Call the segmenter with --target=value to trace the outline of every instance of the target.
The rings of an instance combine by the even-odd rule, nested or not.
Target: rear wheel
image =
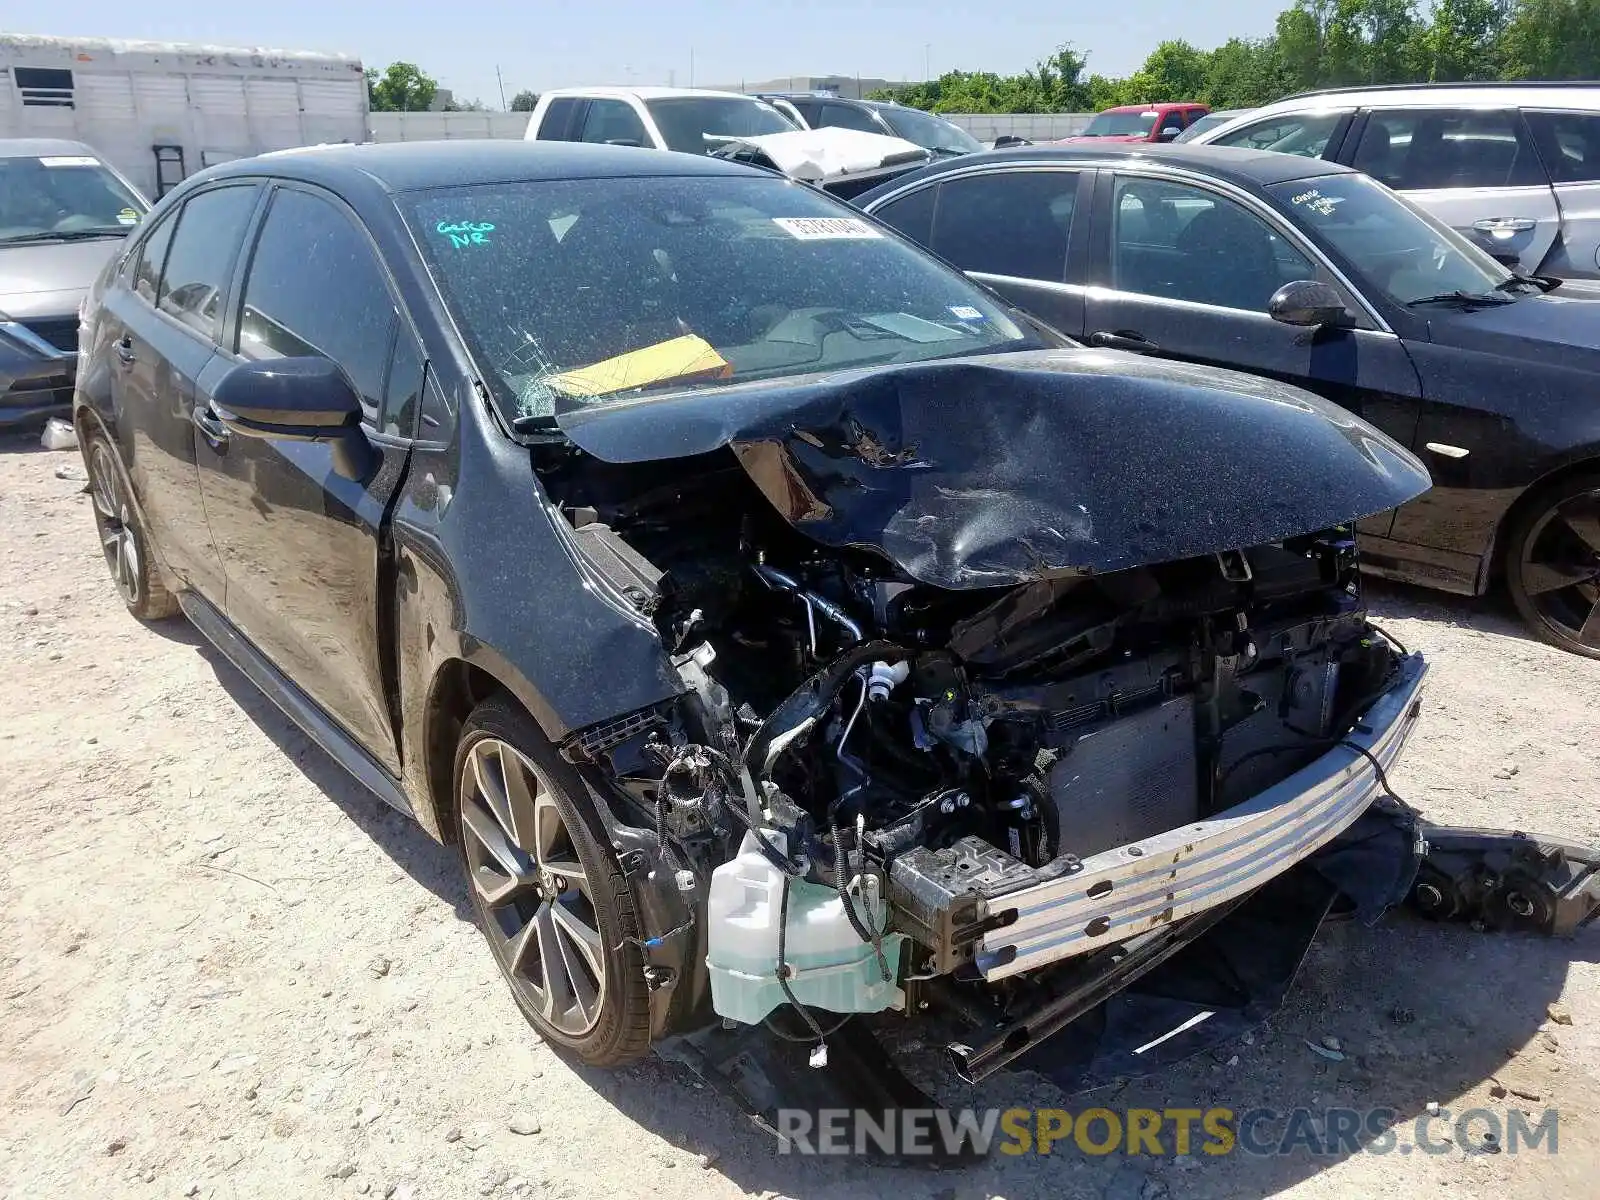
[[[457,832],[475,915],[526,1019],[547,1039],[595,1066],[616,1066],[636,1058],[649,1047],[649,1001],[637,939],[642,936],[627,881],[580,782],[526,713],[501,694],[482,703],[467,720],[454,766]]]
[[[163,583],[150,551],[150,544],[125,487],[110,444],[101,432],[90,433],[85,454],[94,518],[106,563],[118,592],[131,614],[141,620],[158,620],[173,617],[179,610],[178,602]]]
[[[1590,658],[1600,658],[1600,474],[1570,477],[1539,494],[1514,523],[1508,538],[1506,564],[1507,585],[1514,603],[1531,629],[1544,641]]]

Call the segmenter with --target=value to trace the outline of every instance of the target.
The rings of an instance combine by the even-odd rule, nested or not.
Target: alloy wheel
[[[115,584],[127,605],[135,608],[139,603],[142,559],[128,500],[121,486],[109,448],[102,440],[96,439],[90,451],[91,496],[104,556]]]
[[[600,1019],[606,997],[605,955],[590,882],[549,784],[530,760],[508,743],[489,736],[472,745],[462,773],[460,803],[463,839],[473,901],[500,964],[533,1013],[568,1036],[580,1037],[592,1030]]]
[[[1589,648],[1600,650],[1600,489],[1578,492],[1559,501],[1541,515],[1531,527],[1521,546],[1520,580],[1522,589],[1540,619],[1556,632]]]

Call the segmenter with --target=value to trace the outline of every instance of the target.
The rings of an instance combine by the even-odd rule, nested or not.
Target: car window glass
[[[1343,112],[1284,114],[1254,123],[1214,139],[1210,144],[1287,153],[1316,158],[1322,156],[1333,133],[1347,114]]]
[[[966,270],[1055,282],[1062,282],[1079,178],[1078,173],[1067,171],[1017,171],[985,174],[951,180],[942,185],[931,242],[933,251]]]
[[[1600,113],[1527,112],[1526,117],[1532,129],[1544,164],[1554,182],[1560,183],[1600,181]]]
[[[158,308],[209,338],[215,335],[221,322],[223,293],[239,246],[257,200],[258,189],[253,186],[233,186],[197,193],[184,203],[166,259],[158,295]]]
[[[86,235],[126,233],[148,207],[92,156],[72,154],[36,156],[15,155],[0,158],[0,247],[17,238],[36,240],[51,233]]]
[[[397,314],[384,277],[368,240],[351,219],[328,201],[305,192],[285,188],[274,197],[257,242],[245,286],[237,350],[243,357],[260,360],[282,357],[323,356],[341,365],[360,396],[366,420],[376,421]]]
[[[876,210],[875,215],[913,240],[925,246],[931,245],[935,197],[939,188],[935,185],[918,189]]]
[[[571,128],[576,110],[582,101],[572,97],[560,97],[552,100],[541,120],[537,134],[537,140],[569,140]]]
[[[835,127],[882,134],[886,131],[874,120],[870,112],[847,105],[833,104],[823,104],[819,123],[821,127]]]
[[[166,215],[144,239],[139,252],[138,265],[134,274],[134,290],[145,300],[154,306],[158,295],[161,273],[176,223],[176,211]]]
[[[1397,190],[1501,187],[1544,182],[1532,148],[1518,134],[1515,114],[1499,111],[1389,110],[1369,113],[1352,165]]]
[[[1343,173],[1270,185],[1267,189],[1290,219],[1347,258],[1365,284],[1376,287],[1401,304],[1456,292],[1493,293],[1512,276],[1509,271],[1453,230],[1363,174]]]
[[[612,143],[625,142],[643,146],[649,145],[649,139],[642,121],[630,105],[620,100],[599,99],[591,101],[585,120],[581,140],[590,143]]]
[[[1121,291],[1263,313],[1272,294],[1286,282],[1316,278],[1315,267],[1268,223],[1232,200],[1197,187],[1146,178],[1119,177],[1116,184],[1112,236],[1113,285]]]
[[[383,433],[406,437],[414,436],[424,373],[424,358],[415,337],[402,325],[397,332],[378,426]]]

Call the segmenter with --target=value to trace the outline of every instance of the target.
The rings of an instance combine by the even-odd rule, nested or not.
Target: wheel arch
[[[111,450],[111,459],[120,476],[124,495],[136,514],[144,538],[153,554],[153,561],[163,585],[175,595],[184,589],[182,583],[173,573],[167,563],[164,549],[154,535],[144,509],[140,492],[134,484],[132,474],[125,459],[118,432],[94,406],[86,403],[74,404],[72,419],[79,451],[87,475],[91,469],[88,456],[88,443],[91,437],[97,435],[104,438]]]
[[[1511,531],[1522,517],[1537,504],[1546,492],[1571,478],[1588,474],[1600,474],[1600,446],[1587,447],[1582,456],[1551,469],[1524,488],[1502,515],[1492,531],[1490,543],[1485,552],[1477,590],[1480,595],[1504,581],[1506,560]]]
[[[457,840],[452,813],[454,801],[454,762],[463,727],[473,710],[486,699],[497,692],[513,693],[500,679],[484,667],[460,658],[444,660],[433,676],[424,710],[423,754],[427,789],[425,815],[421,813],[425,827],[440,842],[451,845]]]

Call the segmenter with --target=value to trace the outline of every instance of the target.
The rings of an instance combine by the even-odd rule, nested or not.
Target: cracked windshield
[[[997,304],[958,274],[924,258],[859,214],[802,185],[775,179],[648,177],[522,183],[436,190],[410,198],[405,207],[434,275],[509,419],[547,417],[564,403],[877,364],[914,362],[1038,344]]]

